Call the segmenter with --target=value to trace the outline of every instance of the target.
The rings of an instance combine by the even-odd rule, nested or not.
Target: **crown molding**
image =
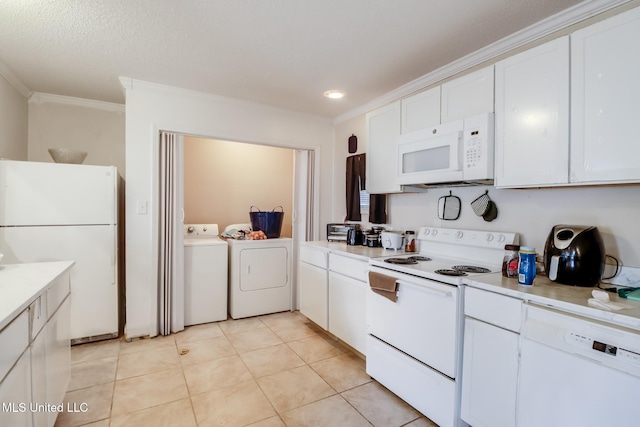
[[[52,103],[97,109],[114,112],[125,113],[125,104],[120,104],[107,102],[87,99],[35,92],[29,96],[28,102],[37,104],[46,103]]]
[[[0,76],[4,77],[8,82],[26,98],[28,98],[32,93],[32,91],[17,77],[6,63],[0,57]]]
[[[229,105],[236,105],[250,108],[276,112],[308,118],[325,122],[331,125],[333,124],[331,118],[314,114],[292,110],[261,103],[236,98],[232,98],[220,95],[172,86],[121,76],[119,79],[126,98],[126,91],[131,90],[145,90],[151,92],[162,93],[174,95],[201,98]]]
[[[457,60],[403,85],[363,105],[334,118],[333,124],[336,125],[395,101],[482,63],[498,57],[513,50],[575,24],[629,2],[632,0],[589,0],[578,4],[508,36]]]

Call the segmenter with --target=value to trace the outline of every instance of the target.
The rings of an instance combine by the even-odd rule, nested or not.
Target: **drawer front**
[[[41,295],[30,305],[29,310],[30,317],[31,321],[31,336],[30,340],[33,340],[38,334],[42,328],[46,323],[48,319],[48,315],[47,296],[46,292]]]
[[[367,261],[352,258],[338,255],[331,253],[329,256],[329,270],[336,272],[363,282],[368,282],[368,276],[367,276],[369,265]]]
[[[457,425],[455,409],[456,395],[456,386],[454,381],[420,363],[414,359],[369,335],[367,343],[366,373],[383,385],[423,414],[442,427]]]
[[[503,328],[515,332],[519,333],[521,328],[522,305],[522,301],[518,299],[474,288],[467,287],[465,291],[465,315]]]
[[[47,305],[49,316],[52,316],[61,304],[70,291],[69,282],[69,273],[66,273],[61,276],[48,288],[47,293]]]
[[[0,379],[3,379],[29,344],[29,310],[25,310],[0,332]]]
[[[301,244],[299,251],[299,260],[306,263],[325,269],[327,268],[327,253],[321,250],[315,249],[302,245]]]

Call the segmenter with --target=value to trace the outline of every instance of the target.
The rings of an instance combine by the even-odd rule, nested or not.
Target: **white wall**
[[[28,105],[27,98],[0,74],[0,158],[15,160],[27,160],[28,126]]]
[[[431,189],[424,193],[409,193],[390,195],[388,199],[389,222],[394,228],[416,230],[421,226],[430,226],[497,231],[511,231],[520,233],[522,243],[536,248],[542,254],[547,236],[553,225],[560,224],[597,226],[603,238],[607,253],[616,257],[626,266],[640,268],[640,185],[620,185],[614,186],[570,187],[539,189],[495,189],[490,186],[442,188]],[[346,141],[342,141],[347,134],[362,132],[359,143],[366,143],[366,135],[363,130],[366,116],[362,115],[336,126],[336,142],[335,157],[336,167],[343,164],[346,156]],[[437,220],[437,206],[439,197],[449,194],[449,189],[462,200],[461,217],[455,221]],[[497,219],[490,223],[475,215],[470,205],[475,198],[484,193],[485,189],[489,189],[489,196],[496,202],[499,212]],[[345,192],[344,183],[337,175],[335,183],[336,203],[333,216],[334,220],[341,221],[345,214],[345,204],[341,197]],[[344,176],[344,166],[340,173]],[[344,142],[345,148],[341,151]]]
[[[157,230],[156,187],[155,182],[159,131],[164,130],[204,137],[243,142],[259,143],[283,147],[312,149],[317,150],[317,168],[321,171],[318,187],[320,193],[319,216],[320,223],[329,222],[331,208],[332,174],[323,172],[332,170],[332,153],[333,125],[328,119],[222,97],[214,96],[127,79],[121,79],[126,91],[126,154],[127,190],[126,236],[127,276],[126,280],[127,316],[126,334],[128,338],[156,334],[157,300]],[[148,214],[136,214],[136,206],[146,204],[148,208]]]
[[[249,212],[253,206],[263,211],[269,211],[280,206],[284,212],[281,237],[292,237],[292,213],[294,150],[267,146],[191,137],[184,137],[184,195],[185,223],[217,223],[221,233],[228,225],[251,222]]]
[[[46,94],[36,93],[29,98],[28,151],[28,161],[53,162],[48,152],[48,148],[70,148],[88,152],[84,165],[116,166],[121,176],[125,177],[125,124],[124,105]]]

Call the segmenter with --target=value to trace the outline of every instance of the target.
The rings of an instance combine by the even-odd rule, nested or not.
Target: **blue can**
[[[527,247],[521,247],[519,253],[518,276],[518,280],[519,284],[526,285],[533,285],[533,282],[536,275],[536,255],[535,248]]]

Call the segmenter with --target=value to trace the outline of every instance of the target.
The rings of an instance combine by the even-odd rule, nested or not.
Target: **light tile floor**
[[[63,412],[59,416],[55,427],[79,426],[112,427],[130,426],[139,427],[245,426],[262,427],[291,426],[340,426],[419,427],[436,425],[366,375],[364,360],[329,336],[298,312],[286,312],[245,319],[232,320],[188,327],[182,332],[168,336],[131,341],[113,340],[74,346],[71,350],[72,368],[70,385],[66,397],[66,407],[78,408],[78,412]]]

